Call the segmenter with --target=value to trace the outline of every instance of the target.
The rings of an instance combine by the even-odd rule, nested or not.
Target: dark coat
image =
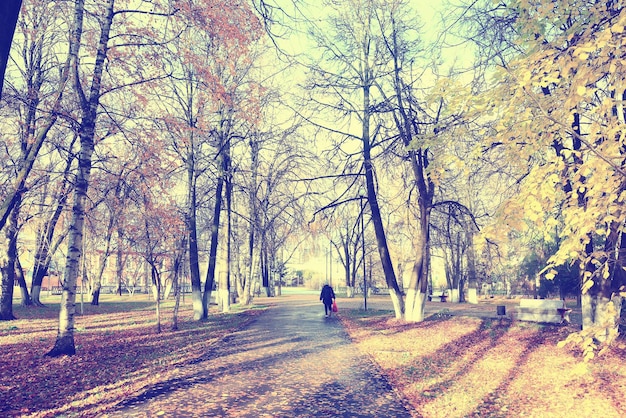
[[[320,296],[320,300],[322,300],[324,304],[328,305],[332,305],[332,300],[335,299],[335,295],[333,290],[331,286],[329,285],[324,285],[321,292]]]

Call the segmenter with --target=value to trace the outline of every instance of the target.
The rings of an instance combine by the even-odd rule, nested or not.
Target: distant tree
[[[363,258],[361,255],[363,250],[362,245],[361,216],[365,216],[363,212],[356,219],[352,217],[345,219],[342,226],[335,231],[337,238],[331,240],[332,245],[334,246],[345,273],[345,284],[348,297],[353,297],[357,286],[356,280],[357,274],[362,268]]]
[[[199,320],[206,318],[213,285],[219,233],[219,220],[221,215],[224,182],[229,170],[224,171],[224,164],[229,165],[228,147],[232,146],[232,114],[239,103],[233,87],[238,76],[236,68],[241,69],[249,47],[258,37],[260,28],[259,21],[248,4],[233,5],[225,2],[203,2],[178,2],[180,9],[173,22],[174,31],[179,35],[168,46],[168,58],[171,68],[171,74],[167,84],[159,87],[157,94],[164,107],[161,125],[165,126],[171,142],[171,149],[178,155],[184,171],[186,187],[186,208],[187,240],[194,314],[194,319]],[[209,244],[209,263],[204,288],[201,288],[199,238],[201,231],[201,209],[208,205],[209,196],[213,196],[213,212],[211,232],[216,234]],[[216,168],[213,159],[220,159]],[[230,10],[228,16],[222,12],[226,9]]]

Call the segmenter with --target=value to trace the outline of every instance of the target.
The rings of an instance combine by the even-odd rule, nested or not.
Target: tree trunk
[[[23,0],[5,0],[0,3],[0,86],[0,100],[2,97],[2,92],[5,74],[13,37],[21,6]]]
[[[468,293],[467,302],[471,304],[478,304],[478,295],[479,291],[478,286],[478,282],[475,265],[474,237],[474,234],[472,230],[467,230],[468,241],[468,245],[466,253],[467,260],[468,276]]]
[[[193,151],[189,154],[188,168],[188,217],[186,225],[187,229],[189,249],[189,264],[192,295],[193,316],[194,320],[199,320],[203,318],[203,304],[199,265],[199,257],[197,237],[197,214],[196,216],[197,207],[195,169],[193,162]],[[193,143],[189,146],[193,148]]]
[[[178,330],[178,315],[180,303],[180,296],[181,292],[179,283],[180,281],[180,272],[185,254],[185,249],[186,245],[185,238],[182,238],[179,246],[176,252],[173,265],[172,281],[172,285],[174,293],[175,301],[173,312],[172,325],[172,330]]]
[[[255,261],[255,255],[256,235],[258,219],[258,211],[256,202],[257,196],[257,182],[259,162],[259,143],[252,137],[249,142],[251,157],[251,177],[249,191],[250,227],[248,241],[248,256],[249,266],[245,285],[244,286],[244,299],[241,304],[247,306],[252,302],[253,290],[252,288],[256,272],[255,271],[256,262]]]
[[[420,322],[424,320],[424,310],[428,292],[428,281],[430,266],[430,250],[429,246],[430,216],[430,207],[423,208],[420,204],[420,230],[414,246],[416,254],[410,282],[407,292],[407,297],[405,311],[405,320],[411,322]]]
[[[53,238],[54,230],[62,212],[62,208],[59,203],[52,217],[46,224],[43,231],[40,234],[37,241],[37,248],[34,259],[33,272],[31,276],[31,294],[34,305],[40,306],[44,306],[40,301],[39,296],[43,280],[47,275],[53,255],[66,238],[68,233],[66,230],[60,235],[52,246],[50,244]]]
[[[63,174],[63,180],[59,191],[56,196],[56,204],[55,209],[52,215],[47,221],[39,232],[37,239],[37,248],[35,253],[33,270],[31,278],[31,296],[34,304],[38,306],[43,306],[39,297],[43,279],[47,276],[52,257],[67,235],[67,231],[62,232],[54,244],[52,243],[56,227],[66,205],[72,186],[69,177],[71,173],[71,165],[74,160],[74,153],[69,151]],[[73,150],[77,137],[78,136],[74,136],[70,145],[69,150]]]
[[[621,293],[626,282],[626,273],[623,268],[626,264],[626,238],[621,230],[621,224],[615,221],[611,223],[609,233],[606,238],[604,247],[605,255],[605,261],[609,266],[608,274],[601,273],[586,280],[594,280],[594,284],[582,296],[583,330],[593,330],[595,339],[602,343],[609,343],[615,340],[619,334],[622,299]],[[619,195],[626,185],[622,185],[621,190],[616,194]],[[594,249],[588,246],[587,251]]]
[[[151,264],[151,270],[152,280],[154,285],[156,289],[155,308],[156,320],[156,332],[161,334],[161,307],[160,303],[161,301],[162,285],[160,275],[155,265],[155,260],[151,258],[150,266]],[[152,253],[150,257],[153,257]]]
[[[226,249],[227,253],[226,262],[226,276],[225,278],[226,294],[222,296],[224,299],[222,312],[230,312],[231,292],[231,280],[232,236],[232,178],[230,164],[230,147],[228,141],[224,148],[224,166],[226,203],[227,221],[227,242]]]
[[[115,220],[114,218],[113,211],[110,211],[110,218],[108,223],[107,232],[105,239],[105,250],[100,260],[98,272],[95,278],[92,289],[92,298],[91,305],[97,306],[99,303],[99,298],[102,280],[108,259],[110,255],[111,244],[111,240],[113,235],[113,228]],[[118,290],[122,291],[121,290],[121,283],[118,283]]]
[[[242,247],[240,238],[239,229],[238,217],[236,216],[232,218],[233,228],[233,236],[237,237],[235,247],[235,271],[235,281],[236,289],[238,297],[240,303],[243,303],[244,299],[244,290],[246,279],[245,274],[242,274],[241,267],[241,251]]]
[[[222,196],[224,180],[223,176],[220,176],[217,183],[211,235],[211,239],[209,253],[209,259],[203,297],[203,318],[208,318],[209,308],[212,290],[215,282],[215,274],[217,259],[217,254],[219,239],[219,230],[222,201]]]
[[[250,264],[246,280],[244,285],[243,298],[241,302],[245,307],[251,304],[253,299],[253,290],[254,278],[256,274],[255,266],[257,265],[255,258],[255,251],[253,251],[249,254],[250,260]]]
[[[17,281],[19,284],[21,296],[21,306],[29,306],[33,304],[30,296],[25,278],[23,269],[18,255],[16,254],[15,264],[15,268],[16,272],[15,271]]]
[[[387,243],[386,236],[378,202],[374,179],[373,166],[371,159],[369,123],[370,115],[369,79],[363,87],[364,99],[363,129],[362,134],[365,176],[368,201],[375,232],[379,254],[385,276],[387,286],[390,292],[396,318],[401,318],[404,312],[404,302],[402,292],[398,285]],[[369,73],[369,69],[367,69],[365,74]]]
[[[45,355],[50,356],[75,355],[74,334],[74,322],[76,287],[83,246],[83,228],[87,195],[89,184],[94,146],[95,125],[100,98],[101,83],[111,26],[114,15],[114,0],[106,0],[105,13],[101,22],[101,30],[88,100],[80,94],[82,115],[79,130],[80,145],[78,171],[75,182],[74,202],[72,208],[72,215],[69,227],[68,251],[66,261],[63,284],[63,290],[60,307],[58,333],[54,347]],[[78,51],[83,28],[84,0],[77,0],[75,8],[75,24],[71,44],[71,52],[74,68],[78,67]],[[82,92],[79,80],[76,76],[74,81],[78,92]]]
[[[121,287],[123,280],[123,273],[125,262],[124,254],[123,249],[123,231],[120,225],[118,225],[117,230],[117,237],[116,260],[116,280],[118,287]],[[131,284],[134,290],[136,282],[136,277]]]
[[[342,247],[344,254],[344,263],[343,263],[345,275],[345,281],[347,292],[347,298],[354,298],[354,291],[353,282],[351,279],[351,260],[350,251],[348,239],[348,233]]]
[[[9,224],[4,228],[6,243],[6,254],[2,254],[0,258],[0,272],[1,276],[0,297],[0,320],[11,320],[16,319],[13,313],[13,295],[15,279],[15,273],[17,253],[18,223],[19,210],[20,206],[21,196],[18,194],[18,200],[12,210],[9,219]]]
[[[270,285],[270,277],[269,256],[267,253],[267,249],[265,246],[265,241],[262,236],[261,245],[261,260],[260,258],[261,265],[261,272],[262,284],[261,284],[265,291],[267,298],[272,296]]]

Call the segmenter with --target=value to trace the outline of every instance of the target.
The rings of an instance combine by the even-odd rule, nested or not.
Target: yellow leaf
[[[622,33],[624,30],[624,26],[620,24],[614,24],[611,28],[611,32],[616,33]]]
[[[578,86],[576,90],[577,94],[582,96],[583,95],[586,93],[587,89],[585,86]]]
[[[553,269],[551,270],[545,274],[545,278],[548,280],[553,280],[556,276],[558,272],[555,270]]]
[[[594,282],[593,280],[586,280],[583,284],[581,288],[581,293],[584,294],[593,286]]]

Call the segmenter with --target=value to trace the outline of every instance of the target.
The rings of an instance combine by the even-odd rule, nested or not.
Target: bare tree
[[[329,20],[329,27],[323,29],[314,27],[311,31],[314,39],[321,52],[321,62],[310,67],[311,79],[308,85],[313,95],[306,99],[318,105],[313,111],[321,115],[335,117],[336,121],[333,125],[318,122],[319,118],[307,118],[320,128],[342,140],[349,139],[360,142],[360,155],[361,161],[360,174],[364,180],[361,184],[365,187],[379,254],[386,281],[393,303],[396,317],[402,317],[404,310],[404,301],[402,291],[398,284],[390,254],[379,202],[378,193],[375,177],[373,146],[381,131],[380,106],[380,96],[376,95],[376,86],[388,70],[389,57],[386,53],[381,33],[377,29],[376,20],[376,12],[383,4],[374,0],[355,1],[333,8],[333,15]],[[359,133],[354,129],[349,129],[352,123],[357,124]],[[349,162],[345,171],[349,172],[354,164]],[[339,145],[333,152],[343,151]]]

